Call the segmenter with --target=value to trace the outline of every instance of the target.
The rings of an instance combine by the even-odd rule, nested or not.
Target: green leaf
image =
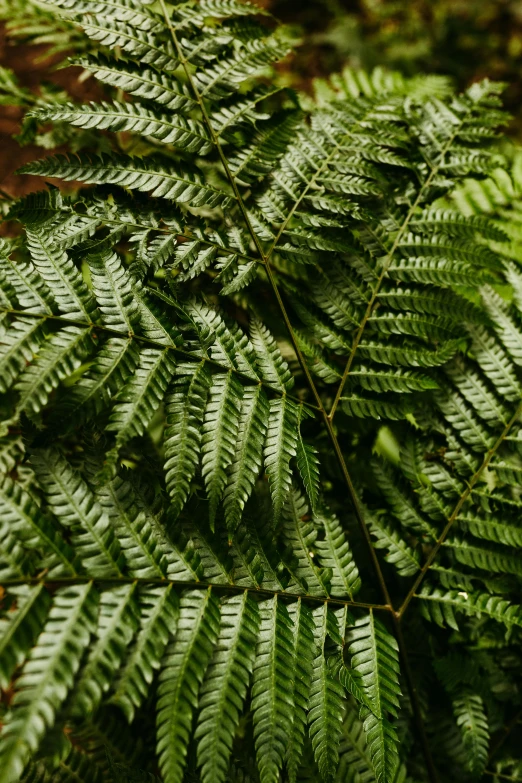
[[[483,700],[479,695],[463,689],[457,698],[453,698],[453,710],[457,724],[461,732],[464,744],[468,754],[466,766],[475,777],[479,777],[483,774],[488,760],[489,748],[489,727],[487,717],[485,713]]]
[[[65,251],[59,249],[52,245],[44,234],[28,230],[26,234],[28,247],[36,270],[51,290],[60,312],[73,320],[91,322],[96,318],[96,306],[92,296],[83,280],[80,272],[66,255]]]
[[[211,342],[210,353],[211,358],[222,366],[237,370],[255,381],[259,381],[258,369],[256,365],[256,355],[254,351],[254,347],[243,332],[234,324],[229,324],[214,310],[199,302],[193,302],[188,310],[201,330],[200,339],[204,342]]]
[[[113,694],[110,701],[122,709],[129,723],[134,719],[136,710],[147,696],[155,673],[160,669],[164,652],[177,621],[179,600],[172,584],[167,586],[145,588],[138,593],[140,613],[140,626],[127,656],[120,670]]]
[[[241,409],[243,390],[239,382],[232,372],[224,374],[218,374],[213,377],[202,432],[202,474],[204,479],[209,501],[209,516],[210,524],[213,530],[218,505],[223,495],[227,482],[227,470],[232,463],[234,458]]]
[[[78,20],[82,23],[85,34],[102,46],[119,47],[129,56],[137,58],[142,62],[160,69],[174,70],[178,64],[177,58],[173,51],[170,41],[164,41],[154,34],[117,20],[111,22],[111,15],[107,21],[102,16]]]
[[[255,647],[260,623],[258,605],[246,590],[241,594],[224,600],[221,609],[221,624],[219,636],[200,693],[200,711],[195,736],[198,741],[198,759],[203,783],[219,783],[226,780],[232,752],[232,744],[239,724],[242,706],[245,700],[254,661]]]
[[[71,529],[72,541],[84,566],[92,576],[108,577],[120,575],[123,562],[120,553],[120,547],[108,520],[87,484],[81,477],[57,451],[49,449],[33,452],[32,463],[37,477],[46,495],[48,504],[53,512],[63,525]]]
[[[78,560],[75,553],[64,538],[63,532],[54,521],[44,514],[31,495],[8,476],[4,476],[0,481],[0,513],[3,521],[26,549],[36,550],[45,549],[45,558],[42,562],[50,576],[75,576],[81,569],[81,565]]]
[[[230,532],[235,531],[240,522],[244,507],[253,490],[255,482],[261,469],[263,449],[266,434],[269,404],[262,387],[259,385],[246,387],[243,393],[239,423],[236,437],[233,460],[229,470],[228,482],[224,495],[224,506],[226,523]]]
[[[318,452],[312,445],[305,443],[300,431],[299,433],[296,450],[297,465],[311,506],[312,512],[315,512],[318,502],[320,490],[320,480]]]
[[[20,588],[12,594],[16,603],[15,609],[0,620],[0,687],[4,690],[8,689],[13,673],[25,660],[30,648],[33,646],[49,612],[50,596],[43,584],[30,588]]]
[[[393,783],[398,764],[397,739],[395,731],[388,718],[397,716],[400,695],[399,678],[398,644],[370,608],[367,615],[360,618],[349,632],[348,641],[352,667],[360,676],[361,682],[370,707],[361,707],[361,718],[366,736],[373,768],[378,783]]]
[[[177,81],[176,77],[172,74],[158,72],[152,69],[138,67],[132,63],[118,62],[112,62],[99,57],[77,59],[75,63],[90,71],[98,79],[127,93],[156,102],[166,109],[173,111],[190,111],[194,104],[187,87],[182,83]]]
[[[0,255],[0,277],[2,284],[2,290],[22,309],[29,314],[49,314],[56,310],[57,305],[49,287],[30,261],[12,261],[3,251]],[[4,249],[0,245],[0,250]]]
[[[171,500],[171,512],[173,519],[179,514],[189,495],[191,482],[194,477],[199,461],[202,439],[202,428],[211,378],[205,362],[197,364],[182,364],[177,367],[175,377],[168,389],[165,400],[166,412],[165,451],[165,472],[167,489]]]
[[[83,655],[95,626],[97,595],[91,582],[80,586],[63,588],[57,591],[46,623],[25,664],[17,684],[12,706],[4,722],[0,752],[0,783],[15,783],[19,778],[29,758],[38,748],[47,729],[52,728],[56,714],[72,686]]]
[[[293,693],[294,715],[288,741],[287,759],[286,761],[290,783],[295,783],[304,747],[308,708],[310,699],[310,693],[316,648],[314,639],[315,631],[314,617],[311,609],[300,598],[288,606],[294,629],[294,662]]]
[[[281,770],[288,746],[288,729],[292,724],[294,708],[293,695],[293,630],[292,621],[282,600],[276,596],[260,604],[261,623],[256,651],[252,691],[252,707],[257,764],[261,783],[278,783]]]
[[[41,122],[67,122],[79,127],[91,129],[110,130],[114,132],[124,131],[138,133],[158,140],[165,144],[171,144],[186,152],[204,154],[212,150],[213,144],[203,124],[191,119],[185,119],[182,115],[178,114],[172,116],[160,115],[138,103],[113,103],[103,102],[98,104],[92,103],[78,107],[74,103],[38,109],[30,114]]]
[[[111,337],[101,346],[87,371],[83,373],[76,383],[70,388],[56,411],[56,421],[62,427],[70,427],[90,420],[109,406],[112,398],[133,374],[139,359],[139,349],[134,340],[115,337]]]
[[[130,571],[131,575],[144,580],[148,577],[161,578],[167,575],[168,564],[164,554],[161,542],[158,537],[153,522],[144,509],[139,506],[131,485],[117,476],[110,483],[99,489],[97,496],[99,503],[111,522],[116,533]]]
[[[136,591],[136,583],[104,590],[100,594],[99,612],[94,642],[91,646],[83,667],[76,681],[69,709],[72,715],[76,717],[91,715],[99,705],[104,694],[109,690],[114,677],[121,665],[128,646],[132,640],[138,625],[138,608],[135,595]]]
[[[314,549],[317,545],[318,530],[309,514],[309,510],[303,497],[295,489],[288,493],[287,500],[283,512],[283,539],[288,548],[288,558],[287,567],[296,581],[305,592],[313,595],[324,596],[329,594],[331,571],[323,570],[316,561]]]
[[[287,495],[291,485],[292,475],[290,464],[292,458],[296,456],[298,437],[298,407],[286,397],[270,400],[266,440],[264,448],[264,462],[269,481],[274,510],[274,516],[277,521],[280,517]]]
[[[32,362],[37,355],[39,349],[44,339],[43,320],[19,319],[12,322],[9,326],[0,336],[0,389],[4,394],[23,371],[28,363]]]
[[[342,526],[338,518],[327,509],[322,509],[314,518],[315,524],[320,525],[324,533],[324,538],[317,539],[314,545],[318,553],[319,561],[322,568],[330,571],[330,595],[340,597],[347,597],[352,601],[362,585],[359,572]]]
[[[309,705],[310,709],[308,719],[310,736],[314,753],[322,779],[327,782],[334,780],[339,760],[339,744],[342,731],[343,705],[343,690],[328,662],[325,646],[327,635],[328,606],[324,604],[314,611],[316,653],[313,670]]]
[[[263,380],[282,391],[289,390],[293,387],[294,382],[287,364],[282,357],[276,342],[270,333],[262,323],[255,319],[251,324],[250,330],[252,343],[257,359],[258,364]]]
[[[88,355],[92,347],[92,338],[90,329],[84,329],[74,326],[67,326],[60,331],[55,333],[44,342],[35,358],[22,373],[16,383],[14,388],[20,393],[16,409],[16,416],[23,412],[30,415],[39,413],[48,402],[52,391],[58,387],[61,382],[72,375],[81,365]]]
[[[522,624],[522,607],[512,604],[504,598],[487,593],[469,592],[465,590],[448,590],[428,585],[424,585],[421,591],[416,597],[420,602],[422,611],[425,617],[443,627],[447,625],[455,630],[459,629],[454,612],[461,612],[469,616],[475,615],[480,617],[482,614],[504,624],[508,627]]]
[[[218,206],[225,207],[232,199],[227,193],[205,184],[199,172],[179,172],[159,162],[122,156],[118,157],[113,155],[109,158],[102,157],[90,159],[85,156],[78,156],[77,161],[58,156],[25,165],[19,172],[48,177],[57,177],[61,179],[96,184],[113,184],[144,192],[150,192],[152,196],[165,198],[194,207],[204,206],[211,208]]]
[[[175,361],[168,350],[160,350],[153,348],[143,348],[140,352],[138,363],[133,375],[129,379],[120,389],[115,399],[110,418],[106,430],[116,432],[116,443],[115,448],[108,458],[109,466],[117,459],[117,451],[132,438],[142,435],[150,423],[155,412],[163,400],[168,385],[175,371]]]
[[[419,554],[414,548],[410,546],[402,539],[400,531],[393,528],[391,524],[387,522],[381,517],[373,516],[369,523],[370,530],[376,541],[374,545],[377,549],[387,549],[388,553],[385,558],[387,562],[392,563],[395,567],[399,575],[406,577],[416,575],[420,569]]]
[[[87,255],[94,293],[102,316],[102,322],[112,329],[128,333],[132,333],[139,318],[138,308],[134,297],[130,279],[117,254],[103,249],[100,253]]]
[[[198,692],[218,637],[220,612],[218,600],[210,588],[206,591],[186,591],[181,597],[179,618],[175,637],[168,645],[163,662],[163,667],[159,678],[156,725],[157,729],[157,750],[161,772],[166,783],[182,783],[187,750],[191,732],[192,717],[198,703]]]

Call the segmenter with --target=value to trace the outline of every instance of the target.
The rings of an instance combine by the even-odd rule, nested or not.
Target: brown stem
[[[348,606],[357,609],[370,609],[378,611],[389,612],[391,607],[384,605],[379,605],[342,599],[333,597],[296,594],[253,586],[249,587],[227,584],[194,581],[174,580],[166,578],[105,577],[94,577],[81,576],[48,578],[45,576],[3,580],[1,584],[2,588],[24,585],[38,585],[42,584],[48,587],[58,587],[85,584],[89,582],[111,585],[134,584],[145,586],[171,586],[188,589],[198,589],[205,590],[209,588],[219,591],[228,591],[237,593],[248,591],[257,595],[271,597],[276,596],[292,600],[301,599],[308,602],[344,607]]]

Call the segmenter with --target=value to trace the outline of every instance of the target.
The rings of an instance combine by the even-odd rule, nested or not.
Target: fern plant
[[[346,71],[311,100],[280,88],[273,64],[288,54],[287,32],[257,6],[228,0],[151,5],[134,0],[59,2],[94,44],[79,63],[106,85],[108,100],[84,105],[50,103],[31,112],[35,124],[65,123],[102,134],[107,152],[43,158],[24,171],[78,184],[76,195],[65,198],[55,186],[11,204],[8,220],[16,229],[1,245],[1,553],[2,593],[0,685],[5,693],[0,740],[0,781],[111,781],[123,776],[166,781],[291,781],[406,783],[477,779],[514,770],[520,698],[520,523],[520,275],[508,241],[515,194],[499,217],[461,209],[469,188],[488,188],[488,173],[509,167],[494,141],[503,122],[498,85],[484,82],[455,97],[444,81]]]

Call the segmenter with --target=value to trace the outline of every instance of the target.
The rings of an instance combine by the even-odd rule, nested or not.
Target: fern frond
[[[74,11],[78,13],[92,14],[96,13],[102,17],[108,16],[123,22],[130,22],[134,28],[145,30],[152,30],[158,28],[158,19],[149,10],[146,6],[140,5],[133,0],[82,0],[76,4],[68,0],[58,0],[56,5],[67,12]]]
[[[51,314],[57,306],[50,289],[30,261],[19,261],[15,263],[9,258],[9,249],[0,246],[0,276],[4,296],[8,296],[8,303],[11,307],[16,304],[29,314]]]
[[[0,512],[3,522],[8,528],[11,534],[15,534],[22,545],[24,549],[33,550],[45,549],[45,558],[42,563],[48,570],[48,574],[54,576],[75,575],[82,569],[74,551],[64,539],[60,529],[42,510],[36,503],[34,497],[20,485],[5,474],[0,480]]]
[[[61,156],[56,157],[25,165],[19,172],[95,184],[112,184],[138,191],[149,192],[153,196],[166,198],[193,207],[204,207],[212,208],[218,206],[226,207],[231,201],[231,197],[225,193],[205,184],[198,173],[190,173],[185,170],[179,173],[159,162],[114,156],[107,160],[102,157],[90,159],[78,155],[77,162]]]
[[[200,339],[205,342],[212,340],[210,354],[213,360],[225,367],[234,368],[253,380],[258,381],[259,377],[254,348],[244,333],[234,324],[230,325],[214,310],[199,302],[192,302],[188,310],[201,330]]]
[[[95,58],[82,58],[72,62],[91,72],[98,79],[127,93],[158,103],[166,110],[177,111],[181,110],[190,111],[194,105],[189,89],[172,74],[163,73],[149,68],[139,68],[129,62],[114,63],[101,57]]]
[[[445,624],[458,631],[458,625],[454,612],[461,612],[467,615],[484,615],[510,626],[522,624],[522,610],[520,606],[511,604],[508,600],[486,593],[469,592],[465,590],[452,590],[448,591],[441,588],[435,588],[425,585],[417,596],[420,602],[423,613],[427,618],[435,622],[443,628]]]
[[[420,568],[419,555],[417,551],[410,546],[408,546],[402,538],[400,532],[387,523],[381,518],[373,516],[370,522],[370,529],[372,534],[376,540],[375,547],[381,549],[387,549],[386,561],[393,564],[400,576],[411,576],[416,574]]]
[[[215,375],[212,380],[202,433],[202,472],[209,500],[209,516],[211,527],[213,528],[218,505],[224,492],[227,481],[227,470],[233,462],[237,432],[239,425],[243,391],[241,386],[233,374],[229,373]]]
[[[138,363],[133,376],[119,391],[115,399],[110,418],[106,429],[116,433],[116,442],[115,451],[109,457],[109,464],[116,456],[116,452],[131,438],[142,435],[162,401],[170,380],[175,372],[175,364],[169,352],[146,347],[140,353]]]
[[[329,582],[329,591],[332,596],[349,596],[352,601],[361,588],[361,581],[359,572],[342,526],[337,517],[324,508],[314,518],[315,524],[319,525],[324,533],[324,538],[316,540],[314,545],[318,553],[320,565],[331,574]]]
[[[375,779],[370,758],[368,752],[363,724],[358,718],[357,712],[350,704],[343,725],[343,732],[340,747],[340,761],[337,779],[346,783],[374,783]]]
[[[19,415],[23,412],[30,416],[38,413],[47,405],[52,391],[56,389],[60,383],[78,369],[89,354],[92,346],[92,335],[91,330],[73,326],[66,326],[65,328],[51,336],[41,344],[39,351],[32,362],[23,370],[14,387],[18,393],[18,401],[16,407],[15,415]]]
[[[167,560],[151,520],[143,509],[139,507],[131,485],[117,476],[110,483],[99,489],[97,496],[99,503],[111,522],[115,530],[131,574],[138,578],[154,577],[161,578],[166,576],[168,567]]]
[[[63,250],[57,249],[51,245],[44,234],[28,230],[26,235],[29,250],[35,269],[52,292],[60,312],[75,320],[90,322],[96,319],[96,307],[93,299],[79,272]]]
[[[44,338],[44,320],[19,319],[14,321],[4,330],[0,337],[0,369],[1,375],[0,388],[3,393],[15,382],[28,363],[32,362],[36,356]]]
[[[266,434],[269,404],[261,385],[244,388],[241,404],[241,410],[235,444],[235,453],[230,468],[228,480],[223,499],[226,523],[229,530],[233,532],[238,526],[246,503],[251,494],[262,464],[262,449]]]
[[[112,329],[128,333],[132,333],[139,317],[137,304],[134,298],[130,279],[117,254],[103,250],[97,254],[89,254],[88,260],[93,290],[101,313],[103,322]]]
[[[82,655],[90,640],[90,633],[94,630],[97,605],[97,594],[91,582],[81,586],[63,588],[55,594],[48,618],[41,633],[22,670],[11,709],[4,723],[2,732],[0,778],[3,783],[15,783],[20,777],[31,754],[37,750],[47,729],[53,726],[56,714],[72,686],[81,661]]]
[[[298,415],[299,411],[296,405],[286,397],[282,397],[270,401],[264,457],[266,471],[268,475],[274,510],[274,514],[276,521],[280,517],[286,497],[291,485],[292,475],[290,465],[291,459],[296,456],[298,436],[297,437]]]
[[[489,740],[489,734],[488,723],[481,697],[477,694],[464,691],[453,700],[453,710],[457,724],[461,731],[464,744],[468,752],[467,766],[474,776],[478,776],[483,773],[488,760]]]
[[[361,714],[373,768],[378,783],[389,783],[393,780],[398,766],[397,741],[396,733],[388,718],[397,716],[400,692],[399,681],[398,645],[371,610],[368,614],[357,621],[348,636],[349,650],[352,668],[360,674],[362,686],[371,706],[361,708]]]
[[[101,346],[87,371],[83,373],[77,382],[68,392],[58,408],[56,418],[63,428],[71,427],[73,423],[82,423],[90,420],[109,406],[112,398],[131,376],[135,370],[139,357],[139,350],[134,340],[115,337],[111,337]]]
[[[318,503],[320,490],[320,484],[319,461],[317,455],[317,450],[311,445],[305,442],[302,436],[301,431],[299,433],[296,450],[296,459],[299,472],[311,506],[312,512],[316,511]]]
[[[259,628],[259,609],[246,590],[242,595],[232,597],[222,602],[220,633],[200,692],[200,711],[195,736],[198,740],[198,762],[202,772],[202,779],[205,783],[225,781],[231,756],[233,739],[240,720],[240,711],[245,698],[254,663],[255,645]]]
[[[509,357],[499,344],[495,338],[484,329],[470,326],[469,330],[472,336],[474,357],[487,378],[491,381],[500,394],[508,400],[514,400],[519,399],[521,393],[518,379]]]
[[[138,625],[138,607],[136,599],[136,583],[102,591],[100,596],[99,611],[96,628],[94,632],[96,641],[91,645],[88,655],[76,681],[70,706],[71,716],[91,716],[100,703],[103,695],[110,687],[114,677],[121,665],[127,648],[131,642]]]
[[[219,631],[219,602],[210,588],[208,591],[187,591],[181,596],[176,635],[167,647],[158,686],[157,719],[157,749],[161,771],[166,783],[182,783],[188,744],[191,731],[192,716],[198,702],[198,689],[204,677]]]
[[[507,241],[507,234],[493,222],[489,217],[480,215],[466,216],[461,212],[448,209],[438,209],[428,208],[419,217],[415,217],[409,224],[410,229],[421,233],[430,232],[434,226],[436,231],[453,236],[475,239],[478,234],[485,239],[501,242]]]
[[[198,464],[201,445],[201,432],[211,379],[204,362],[198,365],[178,365],[176,372],[175,379],[169,388],[166,399],[165,468],[167,489],[171,499],[171,513],[175,519],[183,506],[189,494],[191,481],[194,476]]]
[[[178,616],[178,599],[172,584],[168,586],[141,590],[138,595],[140,622],[140,626],[130,649],[129,654],[120,670],[111,701],[122,709],[128,721],[132,722],[136,711],[146,697],[155,672],[160,668],[164,652]]]
[[[264,325],[257,321],[253,321],[250,328],[251,337],[257,360],[263,380],[281,390],[290,390],[293,386],[293,379],[287,364],[281,355],[274,338],[270,334]]]
[[[85,568],[94,576],[112,576],[120,574],[123,563],[120,553],[120,548],[109,522],[89,487],[81,477],[57,451],[51,449],[32,453],[32,463],[37,477],[46,493],[48,505],[62,524],[71,529],[72,541]]]
[[[254,667],[252,693],[252,705],[255,743],[258,769],[261,783],[277,783],[287,749],[287,727],[291,725],[293,713],[292,663],[293,655],[293,629],[292,622],[285,604],[275,595],[274,598],[260,603],[260,612],[261,620]]]
[[[488,547],[480,546],[473,541],[467,541],[454,537],[447,540],[446,545],[454,554],[458,562],[471,567],[497,573],[505,573],[517,575],[522,575],[522,566],[520,562],[519,557],[510,550],[499,546],[495,548],[492,546]]]
[[[107,20],[101,16],[93,18],[79,19],[87,36],[102,46],[113,47],[119,46],[126,54],[158,69],[175,70],[178,64],[178,59],[173,51],[171,43],[160,38],[154,33],[116,19],[112,22],[110,15]],[[112,16],[112,8],[108,11]]]
[[[43,585],[38,585],[34,587],[19,589],[13,596],[16,605],[14,610],[0,620],[0,685],[4,691],[8,688],[14,670],[25,661],[29,649],[33,646],[49,612],[50,600],[49,594]]]
[[[309,730],[315,757],[323,780],[330,781],[334,779],[338,763],[338,749],[342,728],[343,711],[342,706],[343,689],[335,677],[332,669],[328,664],[325,648],[327,636],[327,620],[329,609],[324,605],[314,611],[315,632],[315,641],[317,652],[314,663],[310,693]]]
[[[497,84],[479,83],[455,97],[443,80],[348,70],[307,97],[281,88],[273,66],[288,51],[286,32],[258,6],[233,0],[188,0],[165,5],[133,0],[56,0],[84,29],[81,65],[105,84],[106,93],[98,104],[36,99],[24,133],[70,153],[28,164],[24,171],[75,183],[70,198],[53,188],[13,203],[8,216],[26,227],[12,240],[0,240],[1,477],[0,482],[0,615],[0,684],[5,687],[0,782],[67,780],[90,783],[135,777],[212,782],[291,783],[404,783],[442,772],[462,781],[483,771],[489,730],[500,734],[520,705],[516,647],[522,611],[518,604],[522,451],[517,412],[521,385],[520,175],[497,152],[494,129],[504,121]],[[410,712],[399,690],[399,643],[406,668],[409,640],[416,642]],[[456,643],[466,665],[460,677],[434,679],[429,657],[447,661]],[[412,599],[419,610],[395,641],[386,620],[402,618]],[[409,592],[375,554],[368,531],[400,575],[413,577]],[[424,718],[435,760],[410,729]],[[374,567],[363,602],[355,600],[369,565]],[[72,153],[80,149],[105,150],[101,157]],[[152,711],[156,722],[156,757],[152,749]],[[499,769],[513,742],[499,749]],[[370,471],[372,449],[383,456]]]
[[[293,623],[294,633],[294,661],[293,718],[291,730],[289,734],[286,762],[290,783],[296,782],[300,762],[305,741],[305,735],[315,654],[315,625],[313,611],[299,598],[295,603],[290,604],[289,611]]]
[[[315,561],[314,549],[317,545],[316,541],[318,533],[317,529],[309,517],[309,510],[301,494],[293,490],[289,492],[283,512],[283,536],[290,549],[292,561],[286,564],[297,582],[308,594],[324,596],[329,594],[331,571],[322,569]]]
[[[78,127],[119,132],[125,131],[138,133],[177,147],[185,152],[204,154],[212,150],[213,144],[203,124],[193,120],[187,120],[178,114],[172,117],[166,115],[161,116],[139,104],[102,102],[98,104],[85,104],[80,108],[73,104],[36,110],[31,115],[41,122],[56,121],[68,122]]]

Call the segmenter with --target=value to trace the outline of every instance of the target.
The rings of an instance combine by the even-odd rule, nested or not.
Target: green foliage
[[[483,81],[454,96],[437,80],[347,72],[312,100],[280,88],[272,67],[288,53],[286,31],[256,6],[229,0],[150,5],[131,0],[60,2],[59,7],[79,24],[90,43],[80,63],[106,85],[103,101],[83,105],[55,101],[34,105],[30,121],[105,132],[106,147],[31,162],[25,171],[76,183],[69,198],[53,187],[12,204],[9,217],[21,227],[0,252],[1,485],[0,566],[3,582],[0,622],[0,684],[6,691],[0,754],[0,782],[72,779],[102,783],[121,777],[181,781],[433,783],[439,772],[460,782],[489,773],[490,736],[502,734],[520,708],[520,528],[522,303],[516,223],[521,208],[491,131],[504,121],[498,85]],[[486,200],[498,182],[506,186],[498,199]]]

